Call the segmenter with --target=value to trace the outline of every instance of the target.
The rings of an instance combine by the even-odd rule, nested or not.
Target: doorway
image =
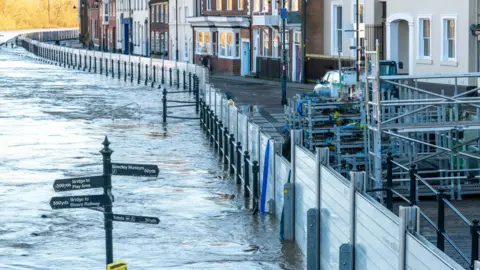
[[[242,41],[242,48],[241,67],[241,76],[245,76],[249,74],[250,72],[250,43],[247,41]]]

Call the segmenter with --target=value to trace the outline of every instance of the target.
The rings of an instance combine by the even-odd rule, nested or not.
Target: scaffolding
[[[367,120],[366,131],[367,170],[372,188],[377,189],[382,188],[386,172],[387,152],[392,153],[394,158],[394,182],[397,187],[407,187],[408,177],[414,167],[416,176],[425,181],[435,188],[442,187],[446,188],[450,195],[450,199],[461,199],[462,194],[480,194],[479,176],[480,168],[480,98],[476,96],[479,88],[470,89],[461,86],[480,77],[480,73],[423,75],[417,76],[407,75],[381,76],[379,68],[379,48],[377,40],[376,51],[365,51],[365,60],[372,63],[371,75],[366,69],[363,100]],[[439,81],[452,85],[452,91],[445,91],[440,84],[434,84]]]

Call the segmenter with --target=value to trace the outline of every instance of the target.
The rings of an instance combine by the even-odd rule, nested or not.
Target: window
[[[160,22],[163,23],[164,21],[164,5],[160,5],[159,8],[160,18]]]
[[[207,11],[210,11],[211,9],[212,4],[211,3],[212,0],[206,0],[206,7]]]
[[[332,38],[333,42],[332,54],[334,55],[338,53],[338,51],[342,51],[342,44],[343,24],[342,19],[342,6],[334,6],[333,19],[333,27],[332,31],[333,39]]]
[[[165,15],[164,20],[164,22],[167,23],[169,22],[169,16],[168,9],[168,5],[165,5],[164,10],[165,12],[164,17]]]
[[[269,5],[269,1],[271,0],[263,0],[263,4],[262,9],[263,12],[268,12]]]
[[[364,4],[360,4],[360,11],[359,9],[360,17],[360,23],[364,23]],[[353,4],[353,23],[356,24],[357,22],[357,12],[356,8],[357,8],[356,4]]]
[[[222,10],[222,1],[224,0],[217,0],[216,3],[216,10]]]
[[[226,0],[227,2],[227,10],[232,10],[233,8],[233,0]]]
[[[185,14],[184,23],[187,23],[187,17],[189,17],[189,15],[188,11],[189,11],[187,6],[185,6]]]
[[[269,56],[269,49],[270,41],[269,34],[268,30],[263,30],[263,49],[262,56]]]
[[[219,37],[220,35],[219,42],[219,48],[218,55],[225,58],[239,58],[240,42],[239,37],[239,33],[227,32],[220,32]]]
[[[259,12],[260,10],[260,0],[254,0],[254,11]]]
[[[160,21],[160,11],[161,7],[162,6],[158,5],[156,7],[156,22],[159,23]]]
[[[443,21],[443,60],[447,60],[454,61],[456,60],[456,19],[454,18],[444,18]]]
[[[299,3],[298,1],[300,0],[292,0],[292,6],[291,10],[294,11],[298,11],[299,9]]]
[[[152,22],[155,22],[155,12],[156,6],[153,6],[151,9],[151,18]]]
[[[218,46],[217,48],[218,42],[218,32],[213,32],[212,35],[212,41],[213,55],[218,55]]]
[[[430,22],[431,22],[429,18],[420,18],[419,21],[419,58],[428,59],[432,56],[430,54],[431,48],[430,49],[431,40],[431,33],[430,31],[431,27]]]
[[[211,51],[209,50],[210,42],[210,32],[197,32],[196,47],[196,53],[199,54],[207,54]]]
[[[272,52],[272,57],[274,57],[278,58],[280,54],[279,53],[279,41],[280,43],[278,31],[275,30],[273,34]]]
[[[235,57],[240,57],[240,33],[235,33]]]
[[[243,10],[244,8],[244,0],[238,0],[238,8],[239,10]]]

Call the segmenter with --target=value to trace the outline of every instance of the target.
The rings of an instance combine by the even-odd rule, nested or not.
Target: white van
[[[320,81],[318,81],[314,88],[314,92],[324,95],[325,94],[332,97],[338,97],[338,90],[344,88],[344,90],[348,89],[355,85],[356,85],[356,71],[341,71],[341,77],[338,70],[332,70],[328,71]]]

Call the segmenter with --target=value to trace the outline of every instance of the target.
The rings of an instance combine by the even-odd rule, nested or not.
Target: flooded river
[[[169,120],[168,127],[161,126],[161,90],[130,84],[114,79],[46,64],[17,55],[26,53],[22,48],[8,49],[2,47],[0,53],[0,269],[105,269],[105,236],[102,213],[87,209],[51,210],[49,203],[51,197],[102,193],[102,189],[55,193],[52,187],[54,179],[100,175],[102,171],[101,143],[107,135],[113,150],[112,161],[122,163],[157,164],[161,170],[158,178],[113,176],[114,213],[160,217],[160,225],[149,225],[114,222],[114,260],[127,260],[131,269],[304,269],[304,261],[297,249],[279,241],[279,222],[268,216],[254,216],[244,205],[244,200],[233,181],[225,176],[216,157],[200,129],[198,121]],[[177,109],[173,112],[177,115],[193,116],[194,108]]]

